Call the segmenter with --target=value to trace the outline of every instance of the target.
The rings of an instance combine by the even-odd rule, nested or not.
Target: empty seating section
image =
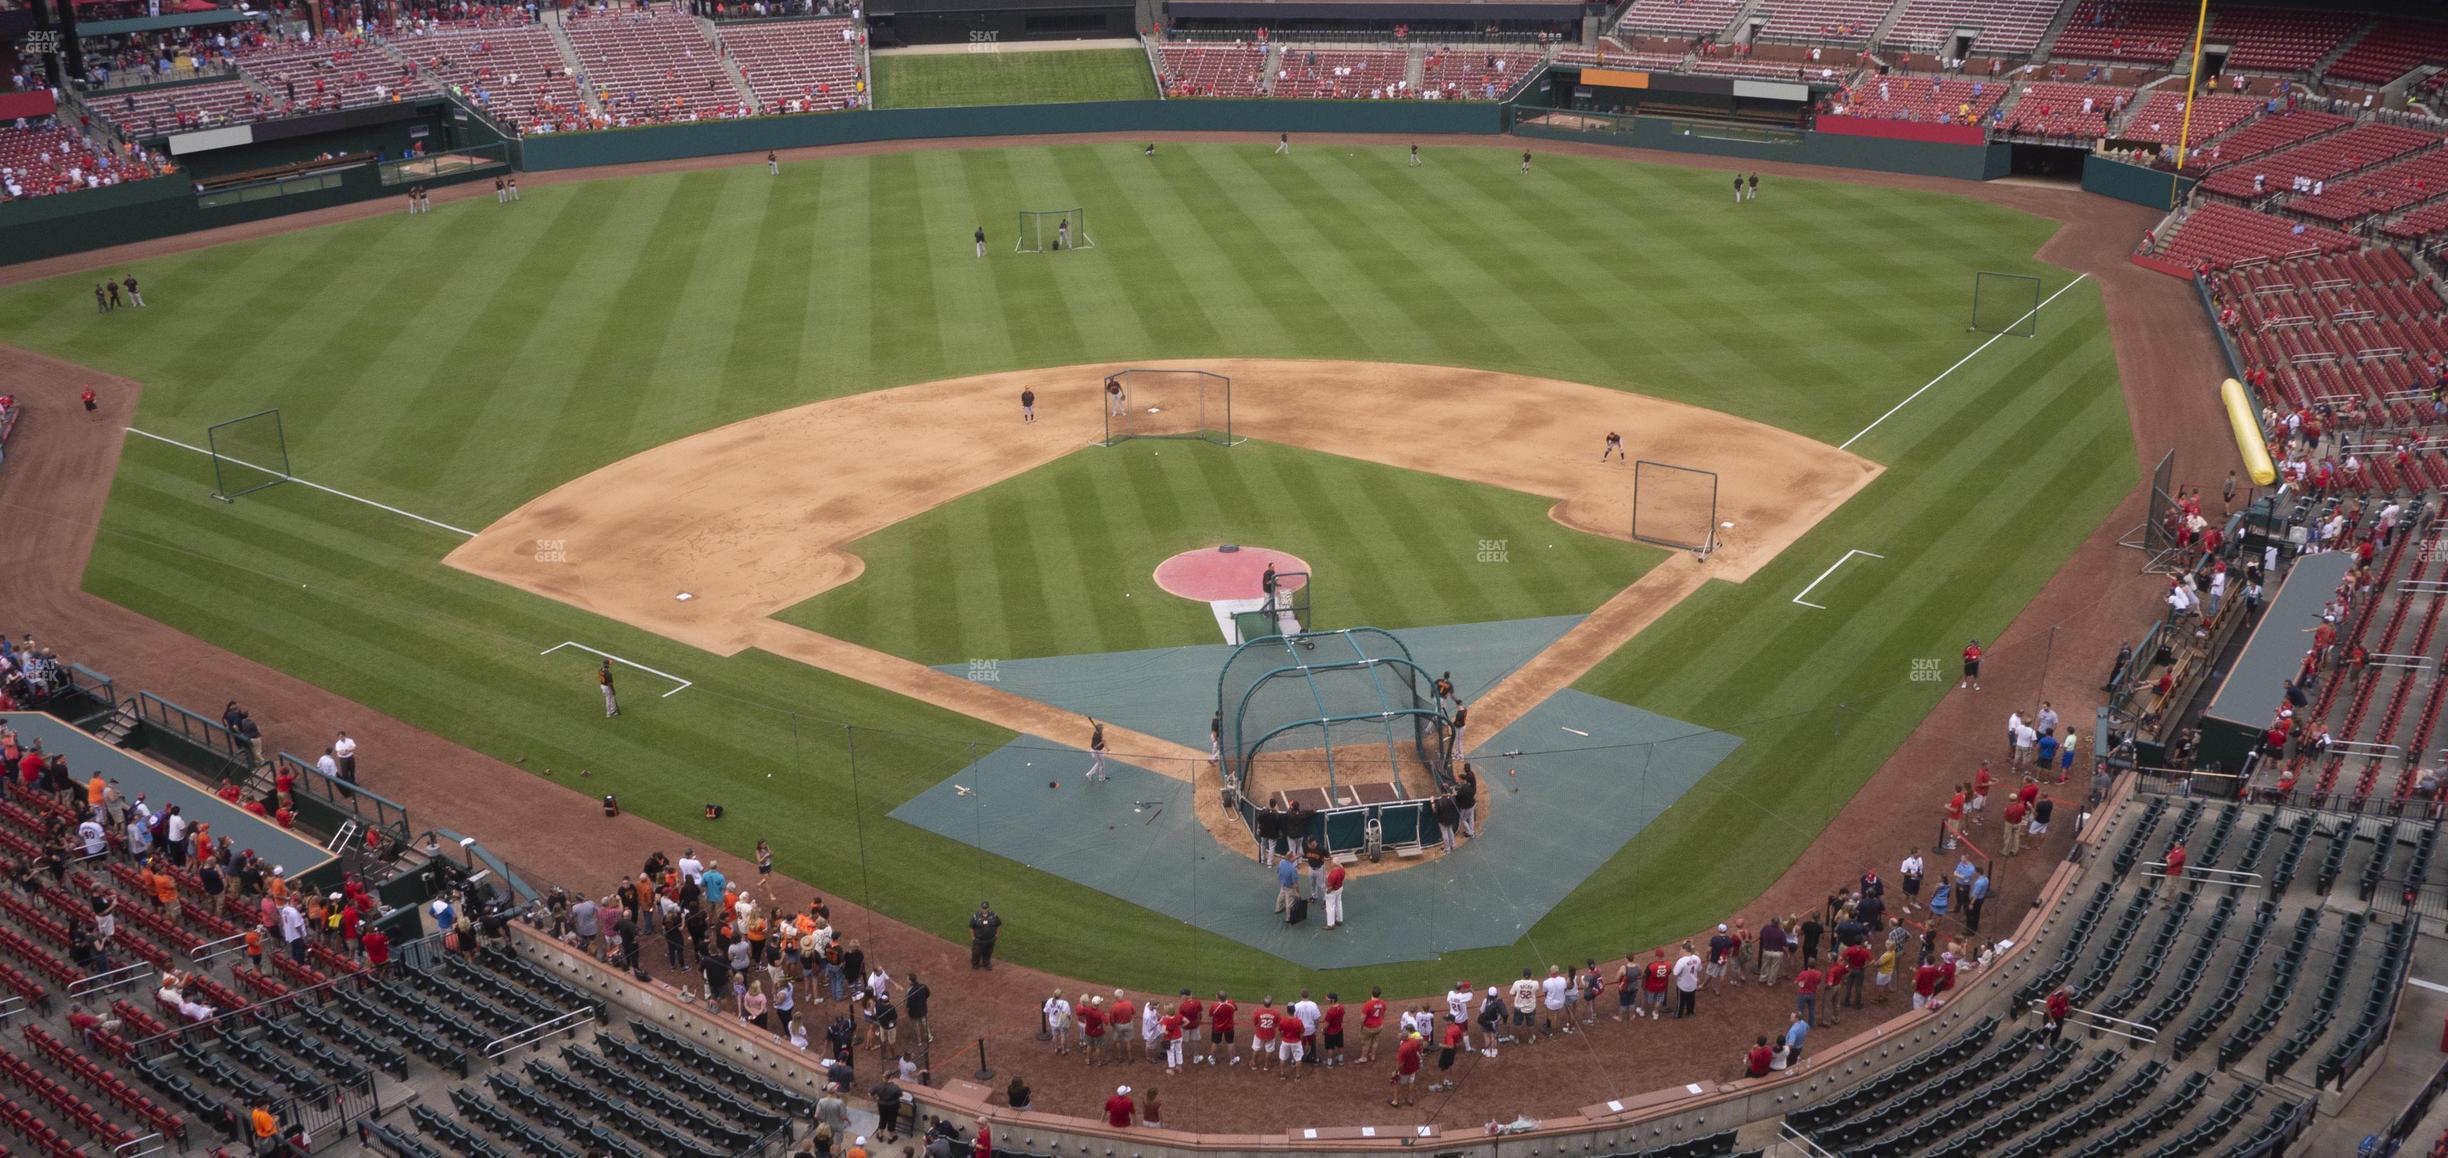
[[[1618,26],[1631,31],[1679,35],[1712,35],[1722,32],[1745,6],[1746,0],[1632,0]]]
[[[2334,134],[2317,137],[2291,148],[2246,162],[2232,162],[2204,180],[2203,188],[2211,192],[2241,198],[2291,191],[2296,178],[2323,183],[2440,143],[2441,137],[2393,125],[2368,122]],[[2256,189],[2255,176],[2264,180]]]
[[[388,42],[428,77],[451,88],[495,118],[524,131],[577,129],[587,121],[584,103],[549,30],[543,25],[519,24],[481,26],[471,21],[428,25],[421,33],[396,35]]]
[[[2352,123],[2347,118],[2320,112],[2296,111],[2267,116],[2250,121],[2227,138],[2213,142],[2214,165],[2234,165],[2275,152],[2306,140],[2343,129]]]
[[[1758,13],[1767,20],[1759,35],[1784,40],[1850,44],[1867,42],[1895,5],[1896,0],[1765,0]]]
[[[2425,64],[2448,63],[2448,24],[2383,18],[2379,25],[2343,53],[2327,70],[2327,77],[2374,84],[2386,84]]]
[[[1422,65],[1422,88],[1442,99],[1491,100],[1500,98],[1537,68],[1540,58],[1532,53],[1494,51],[1465,46],[1431,51]]]
[[[2320,59],[2338,47],[2368,18],[2360,14],[2314,10],[2303,7],[2266,7],[2214,4],[2208,33],[2211,42],[2226,42],[2234,46],[2227,59],[2227,68],[2263,72],[2296,73],[2309,72]]]
[[[1264,87],[1269,55],[1267,47],[1259,44],[1220,44],[1200,42],[1164,42],[1158,48],[1166,94],[1171,97],[1248,97],[1260,94]]]
[[[2377,214],[2392,213],[2448,192],[2448,150],[2431,149],[2399,162],[2327,185],[2320,195],[2297,195],[2284,204],[2287,211],[2337,223],[2351,222]]]
[[[2214,269],[2224,269],[2240,262],[2272,259],[2305,252],[2336,253],[2358,249],[2358,242],[2342,233],[2220,202],[2203,202],[2182,219],[2169,236],[2160,240],[2159,255],[2190,267],[2206,260]]]
[[[2133,91],[2113,86],[2042,82],[2024,86],[2013,106],[2005,112],[2005,127],[2012,134],[2076,140],[2093,140],[2106,135],[2110,118],[2122,110],[2122,102],[2131,101]]]
[[[280,41],[242,50],[237,58],[242,73],[268,92],[284,116],[375,105],[433,92],[433,86],[376,45],[351,38],[327,37],[309,41]]]
[[[1958,123],[1986,118],[2009,90],[2003,82],[1957,80],[1918,76],[1900,76],[1869,80],[1832,98],[1832,106],[1841,109],[1844,115],[1897,120]]]
[[[242,80],[228,80],[97,94],[89,100],[89,107],[125,136],[150,136],[260,120],[273,113],[270,103]]]
[[[568,20],[565,30],[578,55],[581,82],[592,90],[614,125],[706,119],[737,115],[743,103],[742,95],[724,71],[712,43],[696,20],[675,7],[613,10],[611,14]]]
[[[1883,42],[1927,51],[1945,48],[1956,31],[1967,29],[1975,32],[1974,51],[1990,54],[2026,55],[2035,49],[2062,4],[2062,0],[1910,0]]]
[[[2181,131],[2194,149],[2241,124],[2259,112],[2264,103],[2256,98],[2231,95],[2212,95],[2194,99],[2189,127],[2185,121],[2185,96],[2181,88],[2154,90],[2116,136],[2123,140],[2175,145]]]
[[[0,188],[7,198],[33,197],[68,192],[152,176],[167,169],[139,153],[125,156],[96,147],[73,128],[57,125],[46,128],[13,128],[0,123]]]
[[[2433,202],[2414,209],[2380,227],[2381,234],[2395,239],[2414,242],[2426,241],[2448,231],[2448,202]]]
[[[718,28],[718,38],[755,94],[760,113],[835,111],[865,104],[862,52],[855,27],[849,20],[793,20],[767,23],[735,24]]]
[[[1408,61],[1407,53],[1400,50],[1365,50],[1286,48],[1277,54],[1274,65],[1275,80],[1272,95],[1279,98],[1349,99],[1384,99],[1403,95]]]
[[[2197,12],[2194,6],[2169,0],[2079,0],[2051,51],[2054,57],[2127,61],[2151,64],[2172,64],[2181,52],[2189,51]]]

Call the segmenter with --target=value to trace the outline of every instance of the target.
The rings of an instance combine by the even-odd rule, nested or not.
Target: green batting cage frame
[[[1019,226],[1016,253],[1042,253],[1096,248],[1088,230],[1084,207],[1059,210],[1019,211]]]
[[[1634,461],[1631,535],[1635,540],[1692,551],[1705,559],[1717,546],[1718,516],[1718,474],[1713,471],[1644,459]]]
[[[1197,439],[1221,446],[1234,446],[1231,404],[1232,378],[1203,370],[1130,368],[1108,375],[1097,388],[1105,411],[1105,446],[1133,438]]]
[[[228,502],[289,480],[291,475],[280,411],[274,408],[212,425],[206,435],[214,472],[213,498]]]
[[[2041,299],[2041,280],[2034,276],[1982,271],[1977,273],[1970,331],[2000,335],[2036,337],[2038,312]]]
[[[1323,633],[1266,636],[1241,643],[1228,657],[1219,676],[1220,767],[1226,799],[1255,834],[1258,810],[1276,796],[1302,800],[1310,818],[1294,839],[1318,838],[1330,852],[1359,851],[1373,823],[1384,846],[1417,845],[1435,834],[1429,799],[1412,796],[1404,787],[1405,769],[1424,770],[1439,793],[1451,787],[1452,725],[1437,701],[1434,676],[1417,665],[1400,639],[1382,628],[1358,627]],[[1322,762],[1326,786],[1314,786]]]
[[[1310,609],[1311,575],[1305,571],[1278,572],[1275,592],[1259,601],[1257,607],[1233,612],[1233,640],[1236,644],[1269,636],[1292,637],[1309,631],[1315,626]]]

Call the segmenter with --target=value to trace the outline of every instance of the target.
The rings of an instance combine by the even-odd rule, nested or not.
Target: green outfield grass
[[[908,108],[1065,103],[1122,100],[1152,100],[1158,96],[1147,53],[1136,48],[1023,51],[944,54],[878,54],[873,57],[876,108]]]
[[[1503,150],[1431,149],[1413,171],[1398,144],[1271,155],[1267,144],[1170,146],[1152,160],[1123,144],[827,157],[768,176],[762,165],[531,188],[515,206],[477,200],[135,263],[152,308],[96,317],[86,276],[0,290],[0,339],[147,382],[138,427],[195,442],[210,422],[280,406],[297,474],[448,523],[479,528],[559,482],[686,434],[818,398],[998,369],[1232,355],[1368,359],[1506,369],[1683,399],[1841,443],[1965,355],[1974,271],[2032,272],[2054,292],[2069,276],[2032,259],[2050,223],[1937,194],[1781,179],[1741,207],[1722,197],[1720,172],[1553,155],[1526,178]],[[989,881],[1015,959],[1117,984],[1281,989],[1296,979],[1284,963],[888,819],[890,808],[1010,735],[754,652],[723,660],[438,566],[458,536],[290,485],[221,505],[201,457],[136,439],[116,484],[86,581],[96,594],[532,770],[585,768],[629,807],[736,856],[767,835],[784,870],[952,937]],[[2129,437],[2098,293],[2085,283],[2048,306],[2037,339],[2004,338],[1855,445],[1888,474],[1748,585],[1713,584],[1585,679],[1582,688],[1745,736],[1735,756],[1530,934],[1542,960],[1617,954],[1714,920],[1788,863],[1949,686],[1912,681],[1912,665],[1995,633],[2135,480]],[[969,230],[1047,204],[1094,209],[1099,248],[1063,256],[972,255]],[[618,729],[604,728],[583,657],[534,653],[572,638],[700,682],[669,700],[637,686]],[[1420,992],[1523,965],[1519,948],[1300,981]],[[1268,482],[1314,510],[1309,523],[1398,527],[1313,460]],[[1800,608],[1791,597],[1849,548],[1886,556],[1852,563]],[[1413,545],[1384,541],[1353,565],[1422,567]],[[1145,525],[1133,507],[1066,535]],[[896,628],[928,655],[961,657],[915,628]],[[1490,580],[1460,566],[1420,582],[1449,584]],[[699,819],[708,795],[731,810],[719,827]],[[1090,560],[1105,548],[1073,541],[1047,547]],[[1332,600],[1376,598],[1333,583]]]
[[[1155,567],[1173,554],[1222,542],[1252,543],[1297,554],[1333,584],[1315,587],[1313,612],[1325,626],[1407,627],[1585,613],[1630,583],[1662,556],[1657,550],[1563,529],[1547,516],[1552,499],[1252,440],[1227,449],[1194,441],[1134,442],[1080,452],[862,539],[850,547],[867,565],[857,581],[786,610],[782,619],[927,664],[955,663],[977,656],[1025,658],[1219,642],[1209,606],[1164,594],[1150,582]],[[1482,539],[1510,543],[1506,566],[1488,566],[1476,558]],[[1128,604],[1080,593],[1137,592]]]

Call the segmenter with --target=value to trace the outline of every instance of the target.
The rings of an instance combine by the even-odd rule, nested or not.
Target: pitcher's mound
[[[1243,544],[1230,552],[1218,546],[1180,553],[1162,562],[1155,571],[1154,580],[1161,589],[1178,597],[1212,603],[1217,601],[1257,599],[1263,596],[1262,575],[1269,563],[1273,563],[1283,590],[1298,590],[1311,567],[1303,560],[1289,553]]]

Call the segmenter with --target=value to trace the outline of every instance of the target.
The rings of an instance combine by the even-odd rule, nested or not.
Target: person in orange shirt
[[[151,874],[151,883],[154,897],[158,906],[165,909],[174,907],[177,903],[177,880],[166,870]]]
[[[107,792],[107,781],[98,771],[92,776],[87,785],[87,800],[89,807],[98,811],[104,804]]]
[[[250,1119],[256,1142],[257,1152],[270,1152],[272,1140],[279,1132],[279,1123],[266,1106],[258,1105],[251,1110]]]
[[[264,930],[261,925],[250,927],[244,934],[245,951],[251,968],[260,968],[263,963],[263,944]]]

